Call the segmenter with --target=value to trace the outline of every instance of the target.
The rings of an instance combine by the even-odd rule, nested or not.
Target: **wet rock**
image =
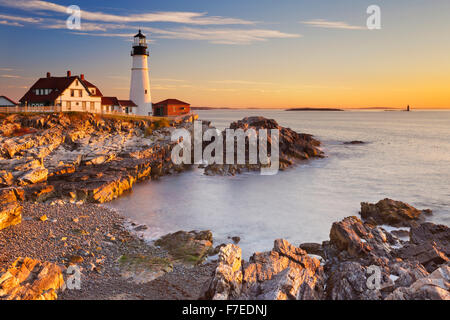
[[[387,224],[396,227],[405,227],[418,226],[420,222],[423,222],[423,215],[422,217],[423,210],[419,210],[405,203],[388,199],[384,199],[375,204],[365,203],[361,203],[361,217],[366,221],[376,225]]]
[[[59,291],[63,289],[64,283],[61,269],[55,264],[47,262],[42,262],[28,258],[18,258],[5,273],[0,275],[0,300],[55,300]]]
[[[358,145],[365,144],[365,142],[357,140],[353,140],[355,141],[344,142],[345,145]]]
[[[213,239],[211,231],[193,231],[189,232],[183,231],[178,232],[166,235],[156,241],[155,245],[162,247],[167,250],[174,259],[191,264],[197,264],[202,262],[207,256],[212,247]]]

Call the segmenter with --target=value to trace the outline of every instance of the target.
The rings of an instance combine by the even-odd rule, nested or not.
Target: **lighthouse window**
[[[145,94],[147,94],[147,90],[145,90]]]

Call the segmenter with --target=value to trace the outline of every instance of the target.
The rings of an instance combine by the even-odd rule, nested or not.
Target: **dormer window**
[[[95,89],[91,89],[91,93],[94,94],[96,93]]]

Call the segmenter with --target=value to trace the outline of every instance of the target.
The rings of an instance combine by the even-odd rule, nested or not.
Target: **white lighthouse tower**
[[[131,54],[133,60],[132,65],[131,83],[130,90],[130,99],[138,106],[136,114],[141,115],[152,115],[152,108],[149,77],[148,62],[149,51],[147,49],[146,36],[145,38],[140,29],[138,34],[134,36],[133,48]]]

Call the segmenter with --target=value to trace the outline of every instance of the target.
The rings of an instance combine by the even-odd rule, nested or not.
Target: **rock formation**
[[[259,129],[268,129],[267,135],[268,137],[267,147],[263,147],[267,152],[270,158],[272,145],[270,129],[279,129],[279,169],[283,170],[292,165],[298,161],[316,158],[320,158],[324,156],[323,152],[319,148],[321,143],[308,134],[298,133],[289,128],[280,126],[275,120],[262,117],[247,117],[239,121],[231,123],[229,129],[236,130],[242,129],[246,134],[250,128],[256,130],[256,140],[259,139]],[[222,133],[224,152],[224,157],[223,164],[214,164],[208,165],[205,169],[205,173],[209,175],[234,175],[246,170],[258,170],[263,166],[268,166],[268,164],[262,164],[258,157],[256,164],[251,164],[249,154],[250,145],[247,139],[245,146],[245,164],[237,164],[237,144],[235,141],[234,152],[234,164],[226,164],[226,133],[225,129]],[[258,152],[261,152],[261,146],[257,145]]]
[[[450,247],[450,230],[447,226],[423,223],[411,228],[409,240],[405,241],[371,222],[365,222],[356,217],[348,217],[332,225],[330,232],[330,239],[320,244],[304,244],[296,247],[283,240],[276,240],[272,251],[263,253],[255,253],[248,262],[242,261],[240,248],[234,245],[228,245],[221,248],[218,267],[204,291],[203,299],[245,299],[284,300],[288,299],[309,300],[418,300],[427,299],[450,300],[450,263],[448,258]],[[419,210],[400,202],[386,201],[375,210],[377,214],[385,210],[393,215],[405,216],[408,223],[410,215],[404,212],[417,213],[412,217],[417,217]],[[323,259],[322,263],[312,255],[320,255]],[[365,212],[366,204],[363,204],[361,212]],[[399,223],[397,217],[394,222]]]
[[[61,269],[57,265],[47,262],[42,262],[28,258],[18,258],[7,271],[0,275],[0,300],[55,300],[59,291],[63,289],[64,281]]]
[[[152,124],[148,121],[119,118],[103,118],[92,114],[64,113],[24,115],[15,114],[0,120],[0,187],[19,186],[24,188],[26,200],[43,201],[55,197],[73,201],[84,201],[101,203],[113,200],[131,188],[136,181],[153,178],[172,172],[183,170],[184,166],[175,166],[170,159],[171,150],[174,144],[171,140],[172,127],[162,127],[147,135],[146,130]],[[188,117],[176,125],[189,128],[193,119]]]

